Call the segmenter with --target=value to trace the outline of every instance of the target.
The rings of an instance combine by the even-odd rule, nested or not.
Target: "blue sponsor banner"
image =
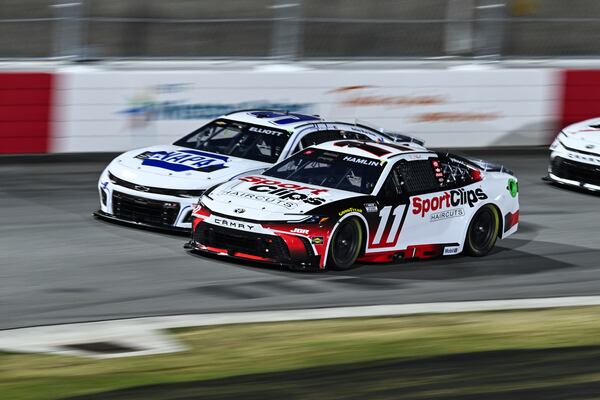
[[[160,151],[143,153],[137,157],[143,159],[142,165],[155,167],[165,169],[176,172],[189,171],[211,172],[219,169],[226,168],[225,163],[230,159],[226,156],[195,150],[177,150],[175,151]]]
[[[172,101],[147,101],[140,104],[136,104],[129,108],[118,112],[133,117],[138,117],[142,116],[147,120],[195,120],[213,119],[225,114],[243,109],[278,109],[285,110],[289,112],[308,112],[313,104],[301,103],[285,103],[263,102],[260,101],[230,104],[221,104],[183,103]]]

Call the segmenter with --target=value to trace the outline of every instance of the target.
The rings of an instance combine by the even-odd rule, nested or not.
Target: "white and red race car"
[[[207,190],[193,212],[193,230],[188,249],[242,259],[259,261],[301,269],[326,268],[341,270],[351,268],[355,261],[384,262],[403,259],[426,258],[464,253],[475,256],[484,256],[493,248],[497,238],[504,238],[517,231],[519,215],[518,186],[516,178],[502,167],[473,161],[460,157],[401,145],[350,140],[323,143],[304,149],[260,174],[243,176]]]
[[[170,230],[190,232],[191,226],[191,214],[193,206],[206,188],[241,175],[251,173],[258,174],[294,153],[312,145],[336,139],[356,139],[403,143],[407,146],[424,149],[420,140],[401,134],[381,131],[359,123],[331,122],[316,116],[265,110],[244,110],[225,115],[212,121],[170,145],[160,145],[129,151],[118,156],[107,166],[101,175],[98,184],[100,207],[94,214],[99,217],[138,225]]]
[[[595,118],[570,125],[564,128],[559,134],[551,145],[550,164],[548,168],[548,180],[554,183],[570,186],[591,191],[600,191],[600,118]]]

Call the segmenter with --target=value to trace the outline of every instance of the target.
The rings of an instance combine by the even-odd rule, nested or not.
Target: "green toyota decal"
[[[508,184],[507,189],[512,197],[515,198],[518,193],[518,182],[514,179],[510,178],[508,181]]]

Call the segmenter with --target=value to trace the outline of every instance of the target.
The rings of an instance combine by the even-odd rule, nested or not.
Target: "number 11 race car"
[[[297,269],[348,269],[357,261],[376,262],[453,255],[464,253],[474,256],[485,256],[493,247],[497,238],[504,238],[517,231],[519,215],[518,186],[516,178],[502,167],[469,160],[462,157],[399,145],[352,140],[343,140],[323,143],[303,150],[258,175],[246,175],[208,189],[192,212],[192,239],[186,247],[196,251],[286,266]]]

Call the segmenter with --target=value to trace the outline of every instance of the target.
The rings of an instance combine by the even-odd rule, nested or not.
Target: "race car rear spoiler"
[[[386,136],[395,142],[410,143],[414,143],[420,146],[424,147],[425,143],[425,141],[421,139],[400,133],[396,132],[382,131],[381,132],[382,135]]]
[[[514,172],[511,170],[500,164],[488,162],[484,160],[468,157],[464,158],[474,164],[482,170],[484,171],[497,172],[501,172],[509,174],[514,176]]]
[[[407,135],[402,133],[391,131],[385,129],[374,125],[366,121],[360,120],[355,120],[355,125],[360,126],[374,130],[378,132],[382,135],[395,142],[408,143],[413,143],[425,147],[425,141],[419,138]]]

